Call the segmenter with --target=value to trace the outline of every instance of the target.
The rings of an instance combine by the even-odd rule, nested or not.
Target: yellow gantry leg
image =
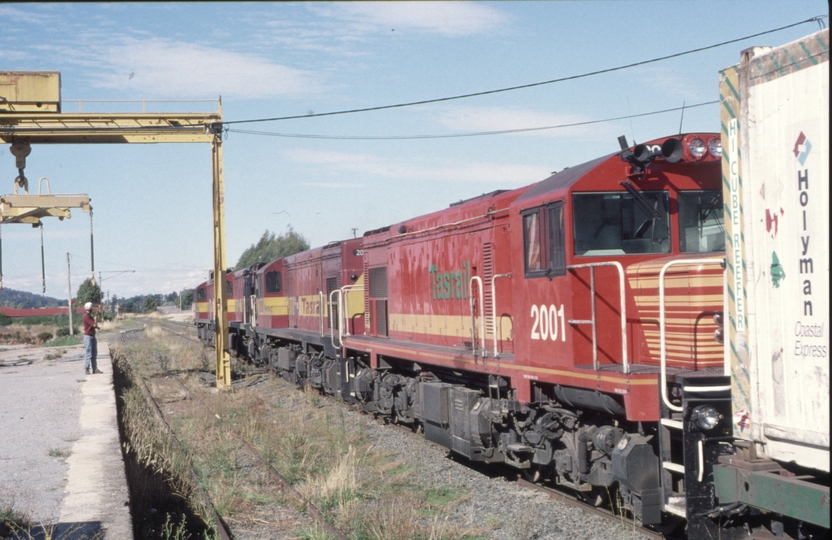
[[[231,383],[230,355],[228,349],[228,326],[225,247],[224,206],[223,168],[222,151],[222,124],[215,124],[214,138],[212,143],[213,165],[213,204],[214,264],[214,306],[216,337],[215,341],[216,363],[216,388],[229,388]]]

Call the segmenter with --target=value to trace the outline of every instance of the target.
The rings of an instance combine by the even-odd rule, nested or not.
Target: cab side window
[[[271,293],[280,293],[282,289],[282,284],[281,273],[278,271],[271,271],[265,274],[266,286],[266,292]]]
[[[557,203],[529,210],[522,213],[523,223],[525,277],[547,277],[565,275],[566,270],[565,259],[564,227],[563,216],[563,203]]]

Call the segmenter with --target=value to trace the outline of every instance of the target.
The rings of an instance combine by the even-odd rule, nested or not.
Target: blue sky
[[[0,4],[0,70],[60,70],[64,112],[78,110],[69,100],[221,99],[225,121],[304,115],[441,98],[551,80],[643,61],[770,30],[828,13],[828,3],[818,0],[628,2],[184,3]],[[315,246],[447,207],[450,203],[494,190],[529,185],[559,170],[617,150],[619,134],[640,142],[678,132],[682,114],[678,112],[566,128],[473,137],[400,139],[394,137],[441,136],[550,126],[607,119],[718,100],[718,71],[739,61],[741,50],[754,45],[778,46],[819,30],[815,22],[699,53],[601,75],[465,99],[365,113],[232,125],[224,144],[227,248],[229,266],[267,230],[282,234],[290,225]],[[25,170],[30,182],[48,176],[53,193],[87,193],[94,207],[96,272],[103,271],[103,290],[122,296],[180,290],[203,281],[212,263],[210,146],[206,145],[34,145]],[[66,253],[71,253],[73,294],[90,269],[89,216],[75,210],[72,220],[45,222],[47,296],[67,297]],[[2,229],[4,287],[41,292],[39,231],[10,224]],[[719,131],[719,107],[710,105],[685,110],[683,131]],[[6,144],[0,151],[0,193],[11,193],[15,161]],[[177,103],[157,110],[213,111],[215,103]],[[100,104],[99,110],[140,110],[131,104]],[[270,135],[244,133],[240,130],[274,133]]]

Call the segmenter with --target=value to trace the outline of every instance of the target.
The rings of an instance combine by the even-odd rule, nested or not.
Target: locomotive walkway
[[[22,532],[37,538],[50,537],[55,540],[109,539],[133,539],[128,492],[120,444],[109,346],[104,335],[98,345],[100,375],[83,375],[83,346],[68,347],[62,357],[52,358],[57,352],[54,348],[0,348],[0,511],[11,509],[27,518],[32,527]]]

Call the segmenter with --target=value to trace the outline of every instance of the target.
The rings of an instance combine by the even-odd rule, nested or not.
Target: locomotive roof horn
[[[621,160],[630,163],[633,169],[636,174],[641,174],[651,162],[657,158],[661,157],[670,163],[676,163],[681,159],[684,153],[684,149],[680,140],[675,138],[668,139],[663,143],[658,151],[655,145],[637,144],[631,149],[627,146],[626,137],[622,135],[618,139],[620,145],[622,149],[620,156]]]
[[[673,138],[669,138],[662,144],[661,149],[662,156],[670,163],[676,163],[681,159],[684,153],[684,149],[680,139]]]

